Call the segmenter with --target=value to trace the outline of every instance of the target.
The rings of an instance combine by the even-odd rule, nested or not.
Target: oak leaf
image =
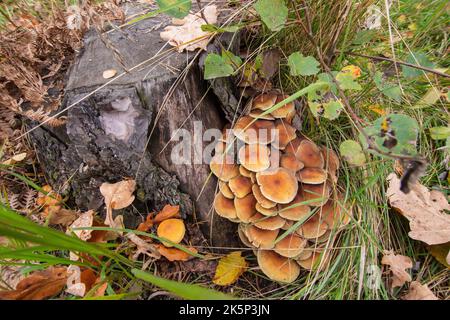
[[[241,251],[234,251],[220,259],[216,269],[215,275],[213,279],[213,283],[221,286],[225,286],[230,285],[236,282],[242,273],[244,273],[248,265],[247,261],[241,255]]]
[[[434,294],[428,287],[426,284],[422,285],[417,281],[413,281],[410,285],[409,292],[401,298],[404,300],[439,300]]]
[[[401,255],[396,255],[391,251],[385,251],[381,263],[389,266],[392,273],[392,281],[391,288],[400,287],[406,282],[410,282],[412,280],[410,274],[405,270],[412,268],[413,264],[412,265],[412,260],[408,257]]]

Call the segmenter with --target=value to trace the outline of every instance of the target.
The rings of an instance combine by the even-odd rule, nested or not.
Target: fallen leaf
[[[68,228],[66,233],[71,234],[69,233],[73,231],[78,238],[84,241],[90,240],[93,230],[74,230],[72,229],[81,228],[91,227],[93,226],[94,218],[94,211],[90,210],[80,215],[79,218],[74,221]]]
[[[206,47],[213,33],[203,31],[201,26],[207,24],[216,24],[218,14],[216,5],[209,5],[204,7],[203,12],[203,16],[201,13],[189,14],[182,19],[173,19],[172,23],[177,25],[168,26],[160,33],[160,37],[172,46],[177,47],[178,52],[182,52],[183,50],[192,51],[199,49],[206,50]],[[207,21],[202,18],[205,17]]]
[[[37,271],[20,281],[17,285],[16,290],[4,291],[0,291],[0,300],[42,300],[53,296],[61,292],[66,284],[67,276],[67,272],[66,267],[49,267],[48,269],[41,271]]]
[[[132,260],[137,260],[138,256],[141,254],[143,254],[153,258],[158,259],[162,256],[161,255],[154,244],[150,243],[136,235],[137,234],[129,233],[126,236],[130,241],[136,245],[137,249],[133,254],[132,256]]]
[[[405,282],[409,282],[412,280],[410,274],[405,269],[411,269],[413,265],[412,260],[408,257],[401,255],[396,255],[391,251],[385,251],[381,263],[389,266],[392,273],[392,279],[391,288],[399,287],[403,286]]]
[[[103,77],[104,79],[108,79],[112,78],[117,74],[117,70],[113,69],[108,69],[103,72]]]
[[[15,265],[4,265],[0,267],[0,284],[5,285],[11,289],[15,290],[19,282],[25,278],[25,277],[21,271],[22,271],[24,267],[23,266]]]
[[[193,258],[193,256],[179,249],[175,248],[168,248],[163,245],[157,244],[155,246],[159,253],[163,256],[170,261],[186,261],[192,258]],[[191,247],[185,248],[194,254],[198,252],[195,248]]]
[[[50,207],[46,208],[47,214],[48,217],[49,215],[49,222],[50,224],[67,226],[73,223],[80,215],[80,213],[75,211],[62,208],[59,206],[52,206],[54,207]]]
[[[112,216],[112,209],[121,209],[127,207],[134,201],[135,197],[133,193],[135,190],[136,184],[135,180],[125,180],[113,184],[104,182],[100,187],[100,192],[104,197],[105,203],[107,210],[107,215],[105,220],[105,224],[114,228],[115,226],[114,220]]]
[[[139,224],[137,231],[146,232],[147,232],[152,228],[154,224],[153,217],[153,213],[149,213],[147,216],[145,221]]]
[[[16,155],[15,155],[9,159],[3,162],[4,165],[12,165],[18,163],[22,161],[26,158],[27,154],[28,153],[21,153]]]
[[[82,297],[84,297],[89,290],[93,287],[98,278],[95,273],[92,269],[86,269],[82,271],[79,266],[70,265],[67,269],[69,276],[67,280],[67,288],[65,291],[70,294]]]
[[[179,205],[174,206],[170,205],[165,205],[163,209],[154,217],[153,221],[156,225],[157,224],[165,220],[172,218],[180,218],[179,211],[180,213],[180,209]]]
[[[436,245],[428,246],[427,248],[431,254],[436,260],[449,269],[450,269],[450,242],[447,243],[438,245]]]
[[[417,281],[413,281],[410,285],[409,292],[401,298],[404,300],[439,300],[434,294],[428,287],[426,284],[422,285]]]
[[[236,282],[242,273],[244,273],[248,265],[247,261],[241,255],[241,251],[234,251],[219,260],[213,280],[213,283],[217,285],[224,286],[230,285]]]
[[[408,235],[413,239],[422,241],[429,245],[433,245],[446,243],[450,241],[450,215],[446,214],[443,210],[450,210],[450,206],[445,195],[437,190],[429,190],[424,186],[417,182],[411,186],[411,190],[407,195],[400,190],[400,181],[394,172],[388,176],[389,186],[386,192],[390,205],[394,208],[401,214],[409,220],[411,230]]]

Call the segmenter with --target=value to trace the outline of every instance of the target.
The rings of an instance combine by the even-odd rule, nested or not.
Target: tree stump
[[[83,48],[69,72],[64,101],[60,110],[78,102],[64,114],[68,119],[64,126],[56,128],[41,126],[29,135],[36,148],[38,158],[49,181],[58,192],[70,195],[80,209],[102,210],[103,198],[98,190],[102,182],[115,182],[128,178],[135,179],[137,184],[136,200],[132,208],[126,209],[125,218],[126,225],[135,227],[140,219],[138,212],[144,213],[167,204],[180,204],[183,214],[193,215],[200,224],[204,235],[216,246],[228,246],[237,244],[235,225],[214,215],[212,206],[217,183],[214,177],[209,177],[210,172],[208,163],[194,164],[174,164],[171,160],[171,152],[177,142],[171,141],[172,136],[181,128],[194,135],[197,120],[203,130],[212,128],[223,129],[224,117],[218,98],[206,90],[206,86],[194,53],[178,53],[166,46],[159,34],[172,20],[160,15],[149,19],[143,20],[129,27],[107,33],[107,43],[92,30],[86,35]],[[103,78],[103,71],[110,69],[117,70],[119,74],[124,71],[117,59],[117,51],[126,68],[130,69],[152,58],[148,63],[131,71],[108,85],[104,86],[109,80]],[[182,73],[189,64],[188,72]],[[127,13],[132,14],[133,10],[129,9]]]

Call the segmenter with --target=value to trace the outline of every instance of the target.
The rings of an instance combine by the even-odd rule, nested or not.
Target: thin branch
[[[446,78],[450,78],[450,75],[437,70],[406,62],[397,60],[394,61],[393,59],[385,57],[379,56],[373,56],[357,53],[346,51],[344,54],[361,57],[367,58],[373,60],[382,61],[386,61],[406,66],[417,69],[435,74]]]

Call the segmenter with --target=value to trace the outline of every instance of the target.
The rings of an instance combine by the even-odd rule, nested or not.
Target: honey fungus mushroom
[[[221,216],[222,217],[229,219],[236,219],[237,217],[237,213],[234,204],[234,200],[226,198],[223,194],[219,192],[219,193],[216,194],[214,201],[214,208],[217,214]]]
[[[227,154],[216,154],[211,160],[210,164],[210,168],[214,175],[224,182],[228,182],[231,179],[239,175],[239,166],[235,163],[234,159],[231,155]]]
[[[294,258],[300,255],[307,243],[307,240],[302,238],[295,234],[290,234],[275,244],[274,251],[280,255],[289,258]]]
[[[233,128],[233,134],[240,140],[248,144],[264,144],[266,145],[272,142],[275,137],[275,132],[274,130],[275,126],[273,121],[267,120],[255,119],[249,116],[244,116],[239,118]]]
[[[255,172],[260,172],[265,170],[270,167],[270,151],[268,147],[264,145],[258,144],[252,145],[246,145],[242,146],[238,153],[239,163],[245,168],[250,171]]]
[[[305,168],[324,168],[324,159],[321,151],[317,145],[313,142],[309,140],[303,140],[299,145],[295,153],[297,159],[304,163]]]
[[[264,274],[274,281],[285,283],[291,283],[296,280],[300,273],[300,267],[294,260],[284,257],[273,251],[267,250],[258,250],[257,255],[257,260],[260,267]]]
[[[298,189],[298,184],[297,180],[293,174],[289,171],[285,169],[280,167],[280,168],[273,169],[262,172],[258,172],[256,176],[257,182],[260,188],[261,193],[268,199],[274,202],[282,204],[291,202],[295,197],[297,193]]]
[[[249,194],[252,190],[252,183],[250,178],[245,177],[241,175],[239,175],[229,180],[228,185],[229,188],[234,195],[235,197],[242,198]]]

